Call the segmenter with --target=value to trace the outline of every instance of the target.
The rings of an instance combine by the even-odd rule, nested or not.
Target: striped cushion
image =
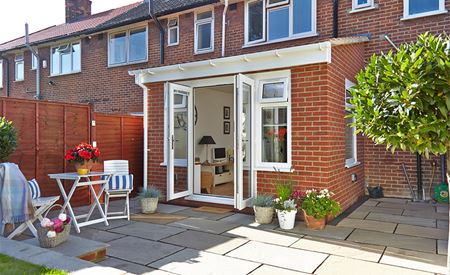
[[[36,199],[41,197],[41,192],[39,186],[39,185],[36,180],[37,179],[33,179],[29,181],[28,180],[28,184],[31,192],[32,199]]]
[[[108,186],[108,190],[132,190],[133,188],[133,176],[134,175],[131,174],[127,175],[115,175],[111,176]],[[103,180],[106,179],[106,176],[102,176]]]

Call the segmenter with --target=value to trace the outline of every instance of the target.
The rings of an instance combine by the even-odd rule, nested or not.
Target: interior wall
[[[198,145],[199,142],[203,136],[208,135],[212,136],[216,143],[215,145],[209,145],[208,147],[210,151],[208,153],[209,161],[212,161],[212,149],[218,147],[224,147],[228,150],[234,147],[233,141],[234,127],[234,104],[233,85],[227,85],[225,86],[198,88],[195,89],[195,105],[197,108],[198,119],[194,131],[195,151],[194,153],[195,157],[199,157],[201,162],[205,161],[206,155],[206,145]],[[224,121],[230,121],[230,134],[224,134]],[[224,107],[230,107],[230,119],[224,119]]]

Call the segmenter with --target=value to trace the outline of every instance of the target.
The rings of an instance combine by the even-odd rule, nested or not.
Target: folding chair
[[[41,197],[41,192],[37,182],[34,178],[33,180],[27,182],[30,189],[32,197],[32,204],[35,209],[35,214],[33,219],[26,221],[17,227],[14,231],[9,234],[7,238],[11,239],[18,235],[23,233],[28,227],[32,233],[36,238],[38,237],[36,228],[34,227],[33,223],[37,220],[41,221],[43,219],[42,215],[57,201],[59,200],[59,196],[45,197]]]
[[[129,166],[127,160],[109,160],[104,162],[104,172],[111,173],[112,175],[105,191],[105,214],[107,217],[107,219],[119,219],[126,218],[130,221],[129,200],[129,195],[133,189],[133,175],[129,173]],[[124,210],[123,212],[112,212],[108,213],[109,208],[109,204],[110,198],[116,198],[119,197],[125,197],[126,199]]]

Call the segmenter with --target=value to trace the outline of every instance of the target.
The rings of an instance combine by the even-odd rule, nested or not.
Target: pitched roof
[[[70,23],[66,23],[49,27],[45,29],[30,34],[29,39],[30,44],[34,45],[74,36],[102,31],[116,27],[145,20],[149,18],[148,6],[147,2],[140,1],[136,3],[114,9],[89,16],[80,20]],[[155,15],[160,16],[178,12],[208,4],[219,2],[219,0],[155,0]],[[22,37],[0,44],[0,52],[24,47],[25,39],[22,35]]]

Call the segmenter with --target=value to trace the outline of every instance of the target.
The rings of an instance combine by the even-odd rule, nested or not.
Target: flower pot
[[[155,213],[157,209],[157,206],[159,198],[141,198],[140,203],[141,201],[142,212],[145,213]]]
[[[257,223],[262,224],[269,224],[271,223],[273,219],[274,209],[271,207],[266,207],[254,206],[255,220]]]
[[[75,167],[79,175],[83,175],[88,174],[92,168],[94,164],[95,163],[91,160],[85,160],[85,161],[81,163],[82,162],[75,162]],[[87,173],[86,172],[87,170]]]
[[[295,220],[297,212],[297,210],[288,211],[284,210],[277,210],[279,209],[276,210],[277,214],[279,223],[281,229],[289,230],[294,228]]]
[[[308,228],[316,230],[320,230],[325,228],[326,222],[326,217],[319,219],[314,218],[316,217],[310,216],[302,209],[304,216],[305,223]]]

